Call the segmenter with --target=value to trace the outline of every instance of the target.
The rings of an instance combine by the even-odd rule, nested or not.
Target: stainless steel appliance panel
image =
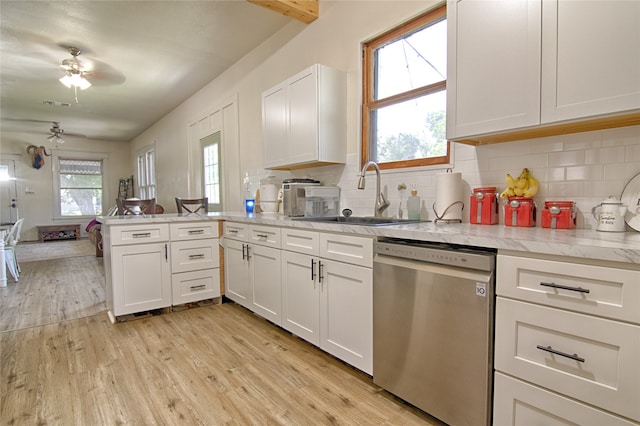
[[[490,424],[492,400],[494,281],[493,271],[481,271],[377,254],[374,263],[374,356],[373,379],[376,384],[450,425],[486,425]]]

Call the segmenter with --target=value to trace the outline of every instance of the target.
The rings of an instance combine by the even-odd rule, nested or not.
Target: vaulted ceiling
[[[54,121],[59,122],[67,139],[72,133],[99,140],[129,141],[169,112],[270,36],[294,19],[310,23],[317,15],[317,1],[272,0],[140,1],[22,1],[1,0],[0,8],[0,131],[5,132],[28,132],[41,134],[44,142]],[[74,90],[66,87],[57,80],[63,76],[62,61],[71,57],[68,46],[80,48],[79,60],[94,69],[85,77],[93,84],[87,90],[78,90],[76,104]]]

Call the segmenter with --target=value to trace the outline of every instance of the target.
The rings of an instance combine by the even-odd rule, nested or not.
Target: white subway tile
[[[625,146],[615,146],[617,147],[612,147],[588,150],[586,150],[585,155],[585,164],[595,164],[618,163],[623,163],[625,160]]]
[[[566,167],[566,180],[602,180],[604,177],[604,167],[598,164],[597,165]]]
[[[550,167],[557,166],[568,166],[583,165],[585,162],[585,152],[582,150],[577,150],[573,151],[568,151],[551,153],[549,154],[548,163]]]

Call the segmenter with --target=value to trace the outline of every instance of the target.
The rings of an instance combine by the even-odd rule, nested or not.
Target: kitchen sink
[[[348,217],[342,216],[329,216],[325,217],[300,217],[292,218],[293,220],[326,223],[334,223],[356,225],[378,226],[403,224],[408,223],[417,223],[421,220],[415,220],[379,217],[362,217],[352,216]]]

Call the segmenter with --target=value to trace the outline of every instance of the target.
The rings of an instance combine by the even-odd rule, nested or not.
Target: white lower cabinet
[[[367,373],[372,374],[373,331],[372,302],[372,240],[368,238],[283,228],[282,275],[282,326],[298,336],[318,346],[327,352]],[[326,258],[342,251],[349,252],[349,256],[345,258],[360,264],[341,262]]]
[[[145,222],[143,218],[128,221],[122,225],[108,225],[103,227],[107,304],[110,319],[115,322],[116,317],[141,312],[218,297],[221,293],[220,280],[218,230],[218,221],[199,220],[170,223]]]
[[[638,424],[640,417],[640,326],[637,314],[640,310],[639,284],[640,272],[638,265],[615,264],[611,263],[593,265],[573,259],[549,259],[498,253],[497,282],[495,356],[494,425],[544,424],[576,424],[587,425]]]
[[[632,426],[638,424],[561,395],[501,373],[496,373],[494,380],[494,393],[499,396],[494,408],[493,417],[493,425],[598,425],[617,426]]]
[[[232,300],[258,314],[277,325],[281,325],[281,285],[280,229],[276,227],[253,225],[225,222],[225,295]]]
[[[170,225],[171,242],[172,304],[177,305],[215,298],[221,296],[220,280],[218,227],[217,222],[194,222],[174,223]]]
[[[253,225],[225,221],[225,293],[227,297],[342,360],[367,373],[372,375],[373,353],[372,272],[373,239],[369,238],[280,227]]]
[[[137,224],[133,225],[109,226],[104,233],[105,254],[106,298],[108,312],[112,322],[119,316],[167,307],[171,306],[171,274],[169,244],[169,229],[168,224]]]

